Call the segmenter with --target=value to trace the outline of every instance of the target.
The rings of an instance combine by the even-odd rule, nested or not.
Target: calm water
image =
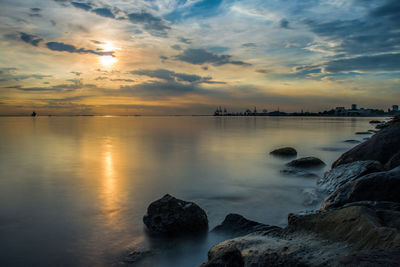
[[[198,203],[207,212],[211,228],[220,223],[228,213],[234,212],[264,223],[285,226],[288,213],[313,209],[319,206],[320,200],[315,200],[310,193],[315,186],[316,179],[283,176],[279,172],[287,160],[271,157],[268,152],[280,146],[294,146],[301,156],[317,156],[329,165],[342,153],[354,145],[342,142],[347,139],[363,140],[366,136],[353,134],[370,129],[369,118],[301,118],[279,117],[235,118],[193,117],[57,117],[17,118],[1,117],[0,125],[0,266],[98,266],[121,265],[121,255],[126,255],[135,246],[149,245],[156,249],[167,247],[162,253],[141,265],[170,266],[196,266],[206,259],[208,248],[221,239],[211,235],[203,240],[183,240],[162,244],[158,241],[149,240],[144,233],[142,218],[149,203],[168,193],[180,198]],[[318,170],[316,174],[321,175],[324,170]]]

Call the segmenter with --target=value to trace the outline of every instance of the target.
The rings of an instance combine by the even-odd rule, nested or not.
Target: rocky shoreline
[[[395,117],[370,138],[346,152],[332,164],[332,169],[317,181],[318,189],[328,194],[323,202],[320,209],[306,214],[288,214],[288,226],[282,228],[251,221],[238,214],[229,214],[221,224],[214,228],[212,232],[224,233],[233,238],[213,246],[208,252],[208,261],[200,265],[201,267],[248,266],[399,266],[400,260],[400,117]],[[168,195],[151,204],[144,220],[149,230],[154,229],[158,232],[162,229],[173,229],[170,234],[174,234],[182,230],[191,234],[203,232],[207,225],[207,219],[204,211],[194,203],[182,201]],[[297,170],[302,175],[307,172],[303,169],[320,167],[325,164],[317,158],[308,157],[294,160],[287,164],[288,172],[295,174]],[[280,156],[294,156],[298,153],[293,149],[285,148],[281,150],[276,150],[271,153]],[[182,227],[190,222],[190,229]]]

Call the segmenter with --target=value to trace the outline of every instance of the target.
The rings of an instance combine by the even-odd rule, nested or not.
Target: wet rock
[[[232,237],[236,237],[246,235],[253,232],[262,231],[267,231],[273,229],[279,228],[280,227],[272,226],[253,221],[249,220],[242,216],[238,214],[228,214],[222,223],[214,228],[212,232],[228,235]]]
[[[280,172],[285,175],[301,177],[306,178],[317,178],[319,177],[315,174],[311,172],[306,171],[302,169],[290,168],[286,168],[280,171]]]
[[[315,157],[305,157],[303,158],[297,159],[290,162],[286,164],[286,165],[290,167],[301,168],[302,168],[322,167],[326,165],[323,161]]]
[[[388,170],[392,169],[398,166],[400,166],[400,151],[394,155],[393,156],[385,165],[385,169]]]
[[[147,210],[147,214],[143,217],[143,221],[150,233],[155,234],[177,235],[190,233],[193,234],[197,234],[206,232],[208,228],[208,220],[205,211],[196,204],[192,202],[189,202],[178,199],[167,194],[162,198],[150,204]]]
[[[320,188],[331,193],[332,192],[341,186],[349,182],[351,182],[364,175],[375,172],[379,172],[384,170],[382,164],[377,161],[357,161],[350,163],[341,165],[337,167],[330,170],[329,172],[325,173],[324,177],[320,179],[317,183]]]
[[[343,141],[346,143],[354,143],[352,144],[360,143],[360,141],[358,140],[354,140],[351,139]]]
[[[375,160],[379,162],[384,165],[396,154],[400,151],[400,121],[391,122],[389,127],[383,129],[374,135],[368,140],[356,146],[342,155],[339,159],[334,162],[332,166],[333,168],[343,164],[350,163],[355,161],[368,160]]]
[[[382,129],[388,127],[390,124],[386,122],[383,122],[378,124],[374,127],[377,129]]]
[[[390,171],[372,173],[361,177],[356,180],[341,187],[336,190],[324,200],[321,209],[329,209],[339,207],[351,202],[364,201],[387,201],[400,203],[400,166]]]
[[[208,262],[201,264],[200,267],[243,267],[244,265],[243,257],[242,256],[240,250],[234,247],[228,247],[220,247],[219,249],[211,250],[209,251],[208,256]]]
[[[150,257],[154,254],[152,251],[148,250],[143,251],[137,250],[130,252],[128,256],[127,255],[123,261],[130,264],[136,263],[143,260],[148,257]]]
[[[275,156],[290,157],[295,156],[297,155],[297,151],[294,148],[290,147],[284,147],[282,148],[276,149],[270,152],[270,154]]]
[[[354,134],[361,135],[367,135],[372,133],[368,131],[364,132],[357,132]]]
[[[342,262],[363,258],[363,251],[368,250],[377,252],[374,257],[370,258],[371,263],[385,262],[385,257],[394,249],[399,248],[400,242],[400,212],[391,210],[377,209],[364,206],[351,206],[333,210],[316,212],[304,215],[289,214],[287,228],[254,233],[241,237],[225,241],[211,248],[209,255],[209,260],[206,264],[211,264],[213,260],[218,259],[218,255],[224,255],[224,251],[239,250],[245,266],[337,266]],[[204,266],[215,266],[213,265],[201,265]],[[359,262],[366,262],[365,259]]]
[[[381,122],[383,121],[376,120],[372,120],[368,123],[373,124],[383,123]]]
[[[333,267],[348,266],[352,266],[357,267],[355,266],[371,267],[380,266],[391,267],[395,267],[399,266],[400,260],[400,248],[393,248],[395,249],[383,250],[384,249],[376,250],[367,250],[356,252],[338,259],[332,264]]]

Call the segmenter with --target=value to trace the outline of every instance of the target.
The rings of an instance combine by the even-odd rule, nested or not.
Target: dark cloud
[[[152,78],[156,78],[164,80],[170,82],[183,83],[181,82],[188,83],[225,83],[223,82],[212,81],[212,77],[202,77],[198,75],[193,74],[177,73],[176,72],[164,69],[157,69],[155,70],[139,70],[131,71],[132,74],[142,75],[147,76]]]
[[[111,18],[115,18],[115,16],[111,11],[110,9],[106,8],[96,8],[98,9],[93,9],[92,12],[96,13],[98,15],[105,17]]]
[[[182,50],[182,47],[180,45],[176,44],[174,45],[173,45],[170,47],[176,50]]]
[[[256,72],[264,74],[270,73],[270,71],[265,69],[259,69],[257,70],[256,71]]]
[[[31,12],[39,12],[42,10],[39,8],[31,8],[31,10],[30,8]]]
[[[52,77],[51,75],[35,74],[17,74],[15,68],[2,68],[4,69],[0,69],[0,82],[11,81],[18,81],[28,79],[34,79],[43,80],[41,79]]]
[[[290,28],[289,25],[289,21],[286,19],[282,19],[279,24],[280,24],[280,27],[285,29],[289,29]]]
[[[191,44],[192,43],[190,39],[182,37],[179,37],[178,40],[183,43],[187,44]]]
[[[13,86],[8,88],[16,89],[16,90],[28,92],[69,92],[78,90],[84,88],[96,88],[96,85],[92,84],[83,84],[81,79],[71,79],[66,81],[72,82],[69,85],[68,83],[64,84],[60,84],[47,87],[24,87],[20,85]]]
[[[163,61],[168,60],[168,57],[164,56],[160,56],[160,59]]]
[[[77,76],[79,76],[83,73],[81,72],[71,71],[71,73]]]
[[[126,79],[119,78],[115,79],[110,79],[110,81],[123,82],[135,82],[135,80],[131,79]]]
[[[102,51],[95,51],[90,49],[78,48],[72,45],[63,43],[61,42],[47,42],[46,45],[50,50],[56,51],[60,51],[72,53],[86,53],[93,54],[102,56],[104,55],[113,56],[114,52],[115,51],[106,51],[108,52]]]
[[[95,40],[91,40],[92,43],[97,44],[106,44],[103,42]]]
[[[22,32],[20,32],[20,38],[21,40],[34,46],[38,46],[38,45],[43,39],[38,37],[38,36],[33,35]]]
[[[245,43],[240,46],[247,48],[253,48],[258,46],[254,43]]]
[[[86,11],[91,10],[92,8],[91,4],[87,3],[75,2],[71,2],[71,3],[74,7],[82,9]]]
[[[161,37],[165,37],[167,36],[167,32],[170,28],[161,18],[153,16],[152,14],[143,11],[139,13],[132,13],[128,14],[128,17],[129,21],[135,24],[139,24],[143,25],[143,28],[153,35],[156,36]]]
[[[336,43],[337,45],[329,49],[340,53],[344,53],[348,56],[363,55],[393,52],[399,52],[400,35],[399,31],[400,23],[400,1],[394,0],[388,0],[380,1],[381,5],[370,9],[370,1],[359,1],[355,2],[359,5],[364,5],[368,10],[367,15],[359,19],[351,19],[337,20],[321,23],[311,20],[305,21],[313,32],[329,41]]]
[[[200,65],[207,63],[211,64],[215,66],[219,66],[227,64],[239,65],[246,66],[250,66],[251,64],[243,62],[244,61],[231,60],[232,56],[230,55],[218,55],[208,51],[204,49],[195,49],[189,48],[191,49],[186,49],[182,54],[175,56],[176,59],[181,61],[186,62],[191,64]]]
[[[400,71],[400,53],[390,54],[385,54],[369,56],[361,56],[352,58],[335,60],[326,63],[325,67],[325,71],[332,73],[354,71]]]

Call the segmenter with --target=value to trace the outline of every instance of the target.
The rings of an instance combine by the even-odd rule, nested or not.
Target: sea
[[[165,116],[161,117],[133,116],[86,116],[58,117],[39,116],[35,117],[0,117],[0,266],[197,266],[207,260],[207,252],[212,246],[227,238],[211,233],[201,238],[182,237],[174,239],[164,239],[148,235],[142,220],[149,204],[168,193],[183,200],[195,202],[207,212],[210,230],[221,223],[228,213],[237,213],[261,223],[285,227],[289,213],[309,212],[318,208],[326,195],[318,190],[316,182],[341,154],[357,144],[344,141],[356,140],[361,142],[372,134],[355,134],[375,128],[369,122],[372,118],[356,117],[233,117],[195,116]],[[301,177],[282,173],[286,163],[293,159],[275,157],[269,154],[270,150],[287,146],[294,147],[298,152],[298,157],[317,156],[327,164],[324,168],[310,170],[315,177]],[[126,263],[127,257],[132,251],[144,252],[144,259],[130,265]]]

